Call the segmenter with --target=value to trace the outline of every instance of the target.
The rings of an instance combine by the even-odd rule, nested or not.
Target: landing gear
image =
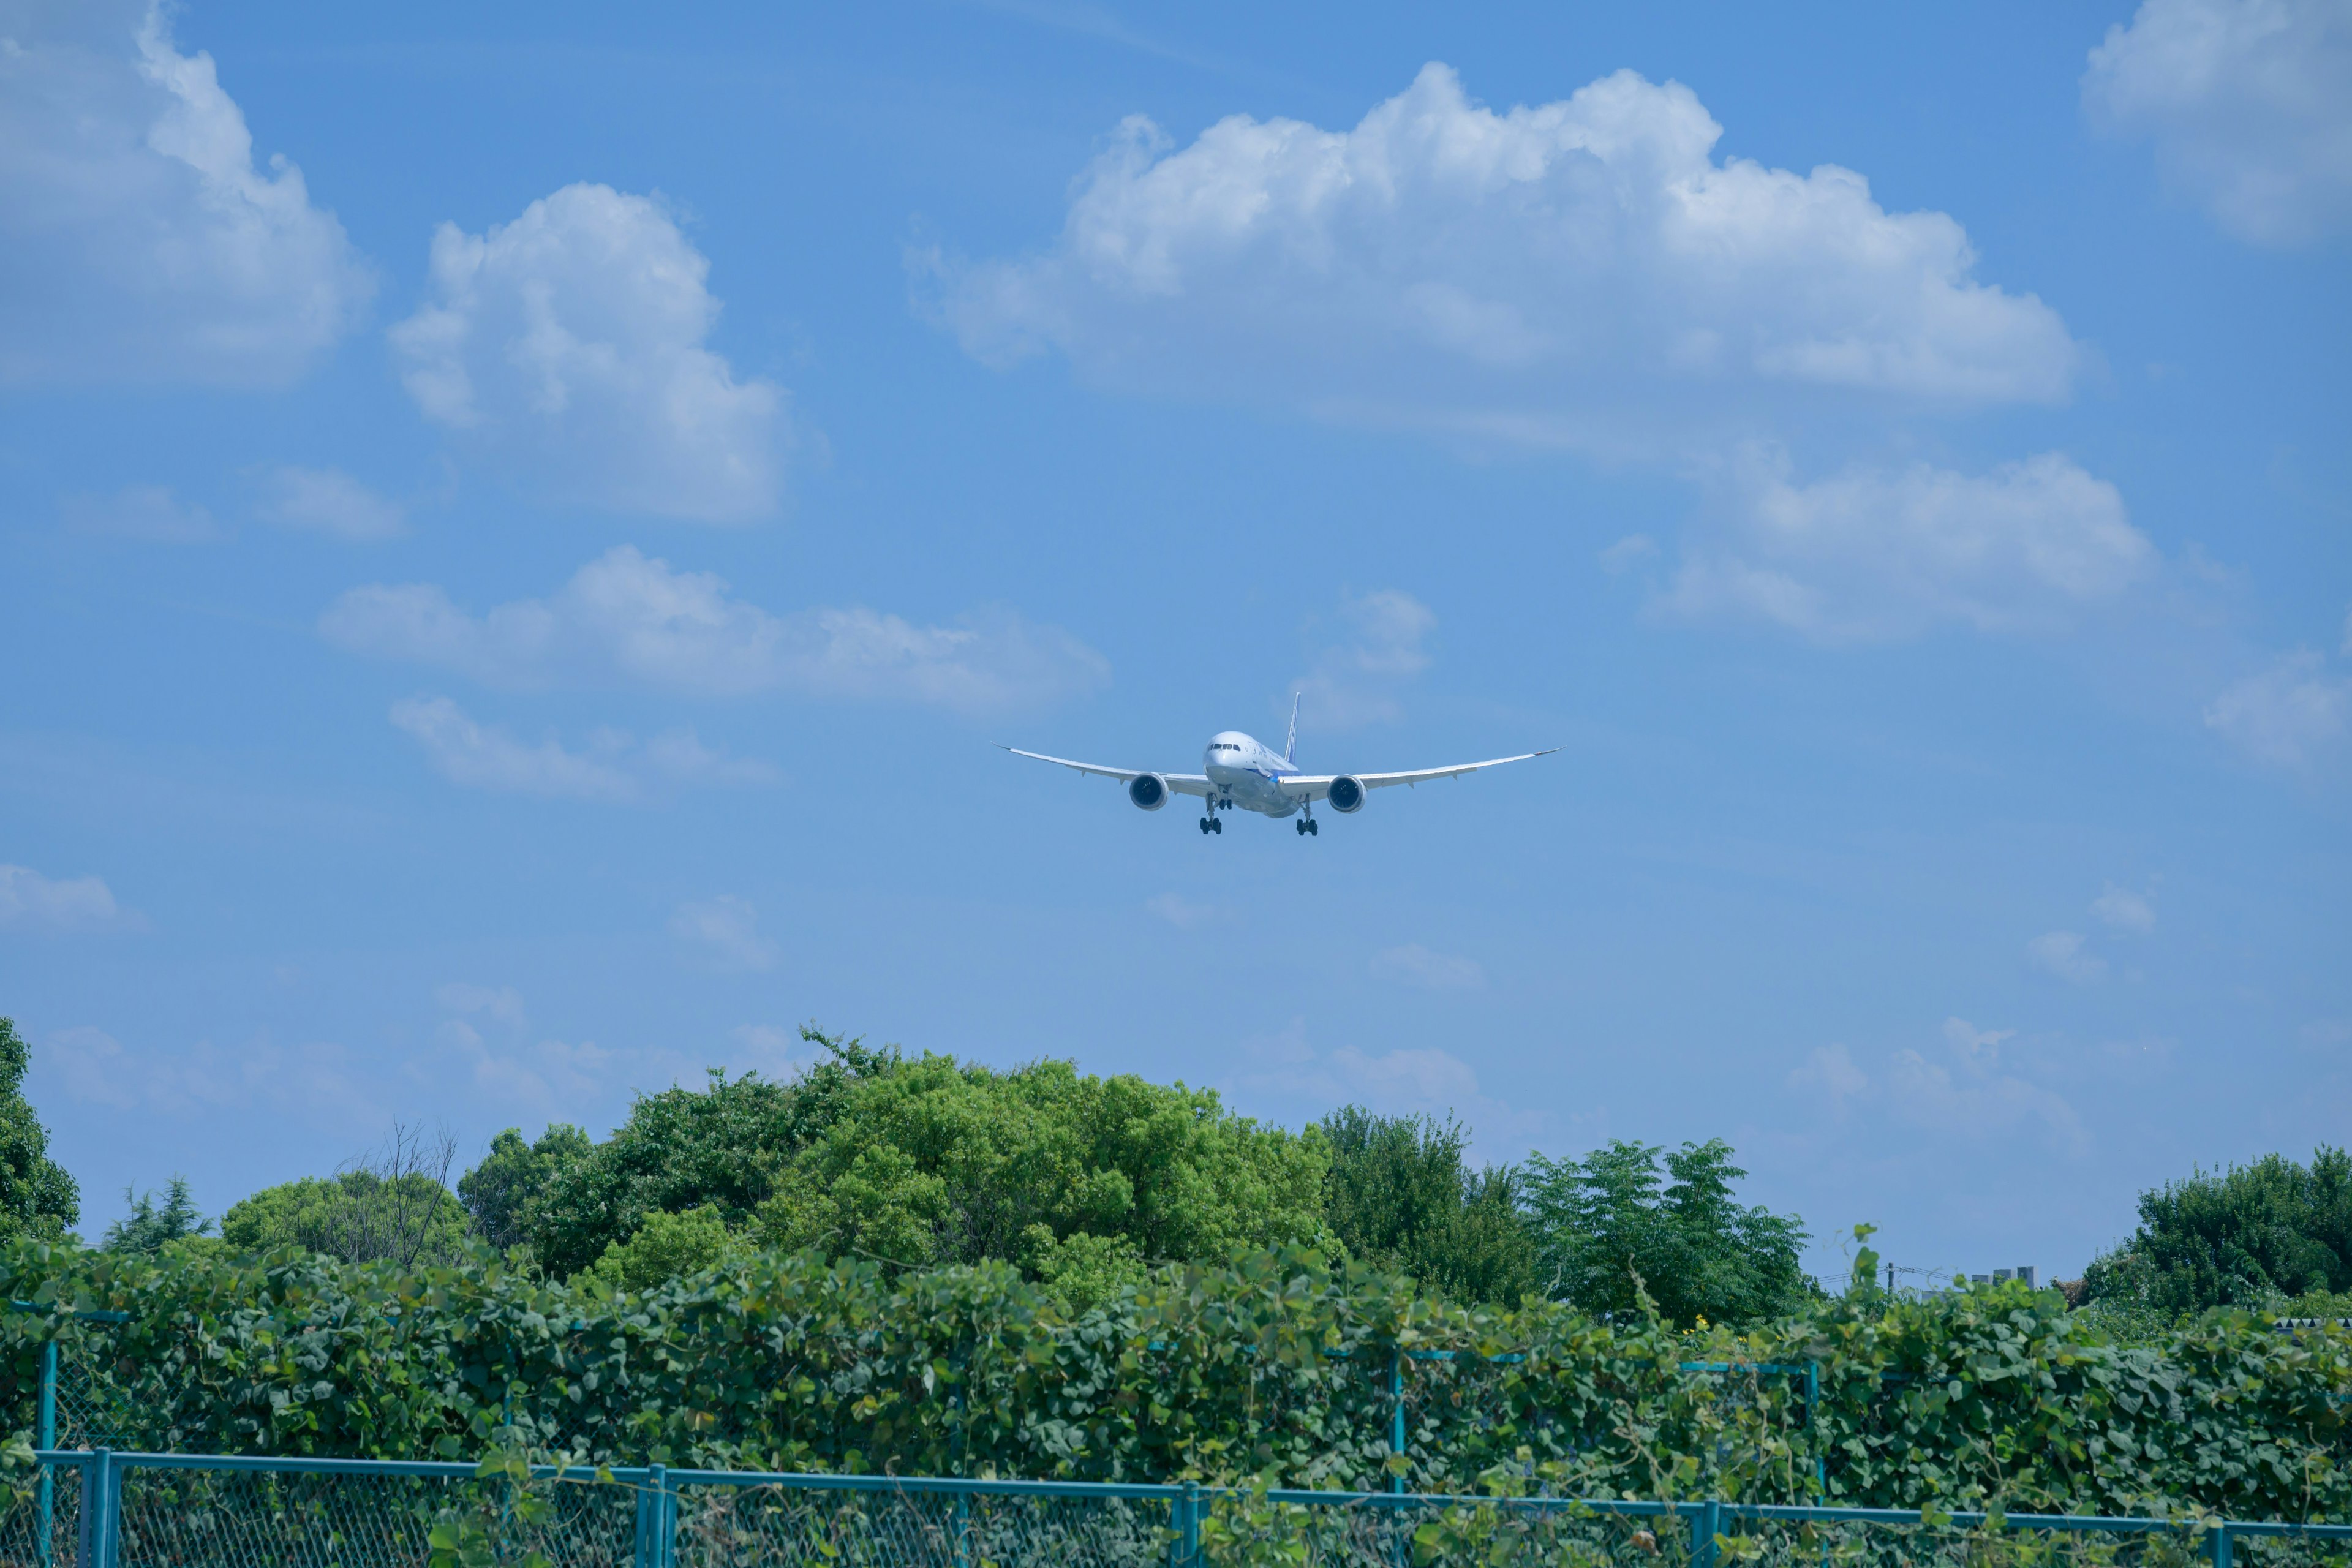
[[[1222,822],[1213,812],[1200,819],[1200,831],[1204,834],[1213,833],[1222,834]]]
[[[1294,825],[1297,832],[1299,836],[1319,836],[1319,825],[1312,818],[1303,818]]]

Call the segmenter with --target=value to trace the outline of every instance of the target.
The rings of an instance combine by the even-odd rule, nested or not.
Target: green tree
[[[751,1072],[731,1080],[716,1068],[700,1092],[677,1087],[635,1100],[629,1118],[607,1141],[556,1163],[526,1215],[529,1237],[541,1263],[567,1278],[593,1265],[612,1243],[627,1241],[652,1214],[713,1206],[729,1227],[741,1227],[774,1189],[776,1174],[835,1119],[853,1089],[896,1068],[898,1052],[803,1028],[802,1038],[823,1048],[825,1058],[785,1083],[771,1082]]]
[[[1153,1085],[1133,1077],[1094,1078],[1052,1059],[1004,1073],[929,1054],[856,1086],[836,1121],[796,1157],[758,1214],[759,1235],[772,1246],[860,1254],[910,1265],[1002,1258],[1041,1270],[1045,1251],[1079,1236],[1126,1242],[1133,1258],[1149,1261],[1213,1259],[1237,1247],[1324,1241],[1321,1203],[1326,1158],[1320,1133],[1294,1134],[1227,1112],[1213,1091]],[[1100,1273],[1113,1257],[1082,1250],[1087,1268]]]
[[[130,1214],[108,1226],[100,1244],[104,1250],[120,1252],[157,1253],[168,1243],[201,1237],[212,1227],[212,1221],[202,1215],[193,1199],[186,1178],[174,1173],[160,1204],[152,1191],[134,1194],[127,1188],[124,1195],[131,1205]]]
[[[0,1017],[0,1242],[23,1236],[51,1240],[61,1239],[79,1221],[79,1190],[73,1178],[47,1156],[46,1131],[20,1089],[29,1065],[29,1049],[8,1017]]]
[[[1329,1152],[1323,1209],[1333,1236],[1357,1258],[1419,1280],[1423,1287],[1458,1300],[1512,1306],[1536,1285],[1534,1237],[1518,1207],[1517,1173],[1507,1166],[1473,1171],[1464,1160],[1467,1131],[1453,1119],[1380,1116],[1350,1105],[1332,1112],[1318,1123]]]
[[[567,1122],[550,1125],[536,1142],[526,1142],[517,1127],[498,1132],[483,1160],[460,1178],[456,1190],[480,1238],[503,1251],[530,1239],[533,1208],[559,1171],[587,1156],[593,1145],[584,1131]]]
[[[2352,1290],[2352,1156],[2341,1148],[2321,1145],[2307,1166],[2273,1152],[2246,1165],[2192,1176],[2143,1194],[2138,1202],[2139,1226],[2133,1237],[2090,1264],[2085,1275],[2085,1303],[2174,1314],[2224,1305],[2263,1308],[2289,1299]]]
[[[1538,1268],[1553,1296],[1612,1321],[1625,1321],[1640,1312],[1639,1292],[1645,1292],[1666,1320],[1686,1327],[1702,1317],[1711,1323],[1748,1326],[1794,1311],[1812,1292],[1799,1265],[1808,1235],[1798,1218],[1737,1204],[1732,1188],[1747,1173],[1731,1163],[1733,1150],[1720,1139],[1667,1152],[1661,1147],[1616,1140],[1580,1161],[1530,1158],[1525,1198],[1538,1238]]]
[[[678,1214],[651,1212],[627,1242],[613,1242],[588,1272],[588,1276],[615,1289],[640,1292],[708,1268],[740,1250],[717,1207],[708,1205]]]
[[[262,1190],[230,1206],[220,1221],[221,1240],[231,1249],[255,1253],[289,1245],[346,1262],[390,1261],[407,1267],[450,1261],[464,1254],[470,1230],[467,1215],[455,1195],[428,1175],[412,1172],[387,1181],[373,1171],[356,1170],[331,1178],[306,1177]]]

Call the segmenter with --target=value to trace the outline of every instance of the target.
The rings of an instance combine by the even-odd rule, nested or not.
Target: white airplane
[[[1006,747],[1015,754],[1124,782],[1129,800],[1143,811],[1158,811],[1176,794],[1203,796],[1207,805],[1199,826],[1202,833],[1223,833],[1220,812],[1244,808],[1277,819],[1298,816],[1295,830],[1301,836],[1320,835],[1311,805],[1320,800],[1343,816],[1361,810],[1370,789],[1458,776],[1484,769],[1552,753],[1558,748],[1441,768],[1391,773],[1307,775],[1294,766],[1298,704],[1296,697],[1286,751],[1279,754],[1244,732],[1230,731],[1213,735],[1205,750],[1202,773],[1190,774],[1112,768]]]

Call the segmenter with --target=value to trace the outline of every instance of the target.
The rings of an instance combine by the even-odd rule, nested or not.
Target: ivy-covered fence
[[[1003,1267],[906,1272],[785,1255],[748,1260],[639,1296],[554,1287],[496,1264],[407,1273],[299,1257],[127,1258],[24,1244],[0,1255],[0,1289],[37,1310],[4,1314],[0,1359],[15,1430],[29,1427],[43,1345],[50,1342],[108,1412],[117,1446],[154,1451],[454,1460],[494,1447],[609,1463],[779,1471],[1151,1483],[1195,1481],[1345,1490],[1574,1496],[2119,1514],[2203,1512],[2249,1520],[2352,1521],[2352,1334],[2283,1331],[2246,1315],[2216,1315],[2154,1347],[2106,1343],[2051,1294],[2000,1286],[1929,1302],[1840,1300],[1754,1335],[1597,1323],[1559,1306],[1475,1312],[1416,1295],[1405,1282],[1280,1254],[1164,1274],[1147,1291],[1070,1321]],[[121,1311],[120,1325],[75,1319],[76,1311]]]

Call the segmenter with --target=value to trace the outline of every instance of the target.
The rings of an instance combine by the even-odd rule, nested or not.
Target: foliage
[[[1397,1472],[1412,1489],[1796,1501],[1816,1495],[1816,1460],[1831,1502],[1880,1507],[2340,1519],[2352,1510],[2352,1332],[2280,1332],[2247,1313],[2212,1313],[2153,1346],[2116,1346],[2087,1329],[2057,1295],[2007,1283],[1922,1301],[1856,1297],[1817,1301],[1763,1333],[1684,1335],[1639,1314],[1612,1324],[1547,1301],[1504,1312],[1447,1305],[1360,1265],[1333,1270],[1318,1249],[1245,1254],[1221,1267],[1166,1267],[1076,1317],[1004,1264],[904,1271],[858,1258],[743,1254],[639,1293],[554,1284],[481,1252],[455,1268],[350,1266],[289,1249],[269,1258],[90,1252],[22,1241],[0,1251],[0,1289],[45,1308],[0,1321],[0,1367],[18,1405],[28,1399],[42,1339],[58,1338],[137,1448],[408,1458],[479,1455],[486,1445],[585,1452],[598,1461],[1088,1479],[1183,1479],[1372,1489]],[[1388,1450],[1391,1368],[1406,1391],[1407,1449]],[[1801,1408],[1803,1380],[1763,1366],[1816,1363],[1822,1396],[1811,1422]],[[76,1321],[70,1308],[127,1311],[120,1328]],[[1683,1361],[1732,1363],[1730,1373],[1684,1372]]]
[[[174,1173],[160,1204],[152,1191],[135,1194],[126,1188],[125,1196],[131,1205],[130,1213],[110,1225],[102,1237],[100,1246],[107,1250],[154,1252],[170,1243],[200,1237],[212,1227],[212,1221],[203,1216],[194,1205],[186,1178]]]
[[[1457,1121],[1424,1117],[1381,1117],[1354,1105],[1333,1111],[1318,1123],[1330,1153],[1323,1202],[1329,1229],[1350,1256],[1387,1271],[1406,1274],[1450,1299],[1486,1304],[1512,1304],[1536,1286],[1534,1238],[1519,1212],[1517,1173],[1507,1166],[1473,1172],[1463,1160],[1468,1134]]]
[[[544,1185],[525,1208],[523,1225],[541,1261],[565,1277],[593,1266],[611,1244],[626,1241],[651,1214],[715,1206],[730,1227],[740,1227],[774,1190],[779,1173],[833,1122],[858,1086],[890,1074],[899,1060],[895,1048],[875,1049],[804,1026],[802,1038],[823,1048],[827,1057],[785,1083],[770,1082],[751,1072],[730,1081],[718,1069],[703,1091],[677,1088],[636,1099],[628,1119],[609,1139],[573,1157],[561,1146],[549,1152],[552,1162]]]
[[[29,1047],[17,1033],[12,1019],[0,1016],[0,1240],[27,1236],[52,1240],[61,1238],[79,1220],[79,1190],[72,1177],[47,1155],[47,1133],[20,1089],[29,1064]]]
[[[611,1243],[587,1276],[614,1289],[643,1291],[709,1268],[737,1249],[735,1240],[715,1205],[706,1205],[680,1214],[651,1213],[628,1241]]]
[[[2091,1264],[2084,1278],[2088,1300],[2174,1314],[2228,1305],[2254,1308],[2307,1293],[2352,1291],[2352,1153],[2322,1144],[2307,1167],[2276,1153],[2220,1173],[2200,1173],[2140,1196],[2138,1229],[2133,1238]]]
[[[1666,1152],[1659,1147],[1616,1140],[1580,1161],[1530,1157],[1524,1195],[1536,1232],[1538,1272],[1551,1293],[1611,1321],[1625,1321],[1641,1312],[1644,1289],[1669,1321],[1756,1325],[1797,1310],[1812,1292],[1799,1265],[1807,1235],[1799,1218],[1737,1204],[1731,1184],[1747,1173],[1731,1163],[1733,1150],[1719,1139]],[[1657,1162],[1663,1152],[1665,1184]]]
[[[497,1134],[482,1162],[461,1176],[457,1188],[459,1201],[472,1220],[476,1235],[489,1245],[502,1250],[529,1241],[530,1212],[559,1170],[587,1155],[593,1144],[584,1131],[570,1123],[551,1124],[535,1142],[525,1142],[519,1129],[509,1128]]]
[[[291,1246],[346,1262],[390,1261],[408,1265],[455,1260],[466,1251],[468,1218],[456,1197],[428,1175],[412,1172],[387,1182],[371,1171],[358,1170],[331,1178],[305,1177],[260,1191],[231,1206],[220,1220],[221,1239],[230,1249],[258,1254]]]
[[[1003,1073],[931,1054],[854,1086],[835,1121],[800,1152],[756,1217],[761,1238],[775,1247],[864,1256],[912,1266],[1035,1257],[1040,1226],[1057,1243],[1080,1235],[1124,1240],[1140,1259],[1188,1261],[1219,1257],[1233,1247],[1319,1239],[1325,1157],[1320,1137],[1266,1128],[1224,1110],[1214,1091],[1150,1084],[1132,1076],[1093,1078],[1054,1059]]]

